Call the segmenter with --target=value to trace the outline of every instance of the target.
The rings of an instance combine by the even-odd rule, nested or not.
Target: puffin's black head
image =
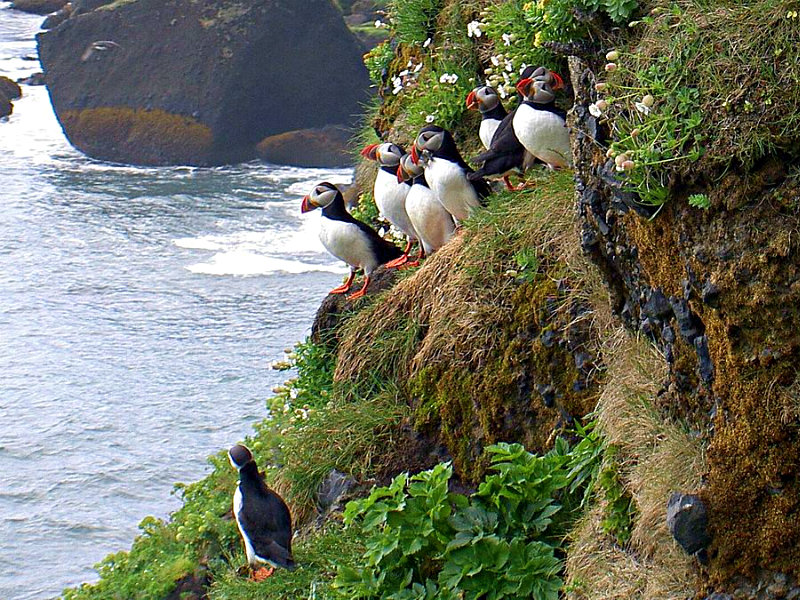
[[[238,470],[240,470],[247,464],[253,460],[252,454],[246,446],[239,444],[237,444],[230,449],[228,455],[232,466]]]
[[[480,86],[471,91],[466,98],[466,104],[468,109],[479,109],[482,113],[490,111],[500,104],[500,99],[496,90],[490,86]]]
[[[327,182],[323,182],[316,185],[313,191],[302,199],[301,213],[309,212],[318,208],[325,208],[341,196],[341,192],[334,184]]]
[[[452,136],[448,131],[441,127],[436,125],[428,125],[421,130],[412,147],[411,155],[414,162],[418,164],[420,155],[425,151],[432,154],[444,149],[450,145],[455,146]]]

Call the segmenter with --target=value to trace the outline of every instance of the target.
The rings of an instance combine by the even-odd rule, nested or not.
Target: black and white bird
[[[532,165],[535,159],[526,150],[517,137],[513,127],[514,112],[507,115],[496,130],[488,150],[470,161],[481,166],[473,173],[468,175],[469,179],[484,177],[501,176],[508,190],[518,189],[512,185],[509,177],[511,173],[524,171]]]
[[[526,99],[515,111],[512,123],[514,132],[521,143],[528,152],[552,169],[571,167],[571,152],[569,140],[569,131],[566,124],[566,113],[554,105],[555,94],[551,85],[542,79],[524,78],[517,85],[517,91]]]
[[[451,133],[439,126],[429,125],[421,130],[412,147],[411,153],[413,162],[418,163],[422,154],[426,156],[425,174],[427,182],[439,200],[457,222],[465,220],[476,208],[482,204],[482,200],[492,193],[487,181],[480,177],[470,180],[467,176],[474,171],[466,163],[460,154]]]
[[[252,579],[259,581],[273,574],[275,566],[293,570],[296,566],[292,556],[291,543],[293,533],[290,512],[283,499],[266,485],[249,449],[243,445],[237,444],[230,449],[228,454],[231,465],[239,471],[239,482],[233,497],[233,513],[244,543],[249,568],[253,570]]]
[[[346,293],[352,285],[356,272],[360,268],[364,270],[365,278],[362,288],[348,298],[355,299],[365,295],[373,271],[380,265],[385,264],[401,257],[403,253],[398,247],[383,239],[372,228],[355,218],[347,212],[342,194],[336,186],[328,182],[323,182],[315,186],[311,193],[303,198],[301,211],[305,213],[322,207],[322,214],[319,237],[324,247],[334,256],[347,263],[351,269],[348,280],[341,286],[331,290],[332,294]]]
[[[480,86],[471,91],[466,98],[466,104],[468,109],[478,109],[482,117],[479,129],[479,137],[485,149],[489,149],[494,135],[500,124],[507,115],[507,111],[502,104],[499,96],[496,90],[490,86]]]
[[[450,213],[446,210],[428,184],[425,177],[424,170],[425,156],[421,157],[418,164],[414,163],[410,154],[405,154],[401,160],[397,173],[398,179],[403,179],[411,182],[411,188],[406,198],[406,207],[409,217],[419,235],[422,248],[421,257],[431,254],[440,248],[451,239],[455,231],[455,223]]]
[[[387,220],[396,229],[406,235],[407,243],[402,256],[398,259],[387,264],[387,267],[395,267],[407,263],[409,253],[413,245],[418,239],[418,235],[406,211],[406,197],[410,189],[410,185],[403,181],[399,181],[396,174],[401,158],[405,153],[403,149],[394,143],[370,144],[361,151],[362,156],[378,162],[379,168],[374,184],[373,196],[380,215]]]

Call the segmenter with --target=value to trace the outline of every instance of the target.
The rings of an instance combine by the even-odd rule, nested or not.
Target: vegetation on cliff
[[[215,471],[204,481],[178,488],[186,503],[167,524],[148,519],[131,552],[111,556],[100,565],[101,582],[65,593],[68,598],[163,598],[194,577],[212,598],[432,598],[462,597],[686,598],[715,588],[747,595],[765,577],[800,577],[798,502],[798,310],[798,108],[800,34],[795,0],[740,2],[596,0],[485,1],[395,0],[387,6],[391,38],[364,57],[381,100],[369,108],[361,141],[385,138],[406,145],[428,120],[451,128],[465,157],[479,147],[476,115],[466,112],[465,92],[488,78],[512,103],[514,77],[525,64],[543,64],[562,72],[577,100],[572,116],[576,174],[532,170],[526,191],[496,193],[449,244],[390,288],[355,304],[336,305],[335,325],[321,328],[291,356],[298,373],[269,403],[270,413],[247,442],[301,522],[296,559],[304,568],[255,584],[237,575],[245,560],[228,510],[235,474],[220,455],[211,459]],[[677,546],[665,522],[666,501],[673,491],[699,492],[709,508],[714,539],[706,566]],[[334,468],[356,482],[344,499],[359,498],[343,513],[320,506],[320,487]],[[374,166],[359,164],[360,215],[375,218],[370,189]]]

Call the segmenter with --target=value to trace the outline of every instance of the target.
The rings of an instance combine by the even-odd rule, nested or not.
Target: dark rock
[[[44,21],[41,26],[42,29],[47,30],[55,28],[70,17],[72,13],[72,9],[71,4],[68,4],[56,12],[49,15]]]
[[[58,11],[66,5],[68,0],[13,0],[10,8],[24,12],[41,15],[46,15]]]
[[[316,314],[311,332],[311,338],[314,343],[332,344],[336,341],[330,338],[336,332],[338,323],[342,317],[350,313],[364,301],[363,299],[349,300],[348,295],[358,290],[363,283],[363,279],[357,277],[351,290],[348,294],[329,294],[322,302]],[[397,270],[379,267],[372,274],[367,292],[368,296],[389,288],[393,286],[397,279]]]
[[[706,281],[701,291],[701,298],[704,303],[714,308],[718,307],[719,295],[720,293],[718,287],[710,281]]]
[[[202,568],[198,573],[192,573],[185,576],[178,580],[175,587],[172,592],[167,595],[163,600],[205,600],[207,597],[208,588],[211,584],[211,579],[206,568]]]
[[[21,87],[18,84],[4,76],[0,76],[0,93],[9,100],[19,99],[22,95]]]
[[[546,348],[551,348],[555,344],[556,340],[556,336],[555,332],[551,329],[547,329],[541,334],[540,339],[542,345]]]
[[[670,344],[675,343],[676,337],[673,329],[669,324],[664,324],[661,334],[662,339],[665,343]]]
[[[708,530],[708,516],[705,506],[698,496],[676,492],[671,495],[667,505],[667,524],[671,533],[681,547],[690,555],[694,555],[706,549],[712,540]]]
[[[67,20],[57,28],[37,35],[39,50],[55,112],[71,144],[94,158],[134,164],[222,164],[256,157],[255,145],[266,137],[290,131],[353,123],[368,95],[369,81],[358,41],[346,27],[339,12],[329,0],[311,0],[289,3],[278,0],[253,0],[200,3],[189,0],[141,0],[110,5]]]
[[[37,72],[28,77],[19,79],[18,82],[23,85],[36,86],[46,85],[45,78],[43,72]]]
[[[261,159],[274,164],[291,165],[306,167],[325,167],[330,168],[350,166],[353,162],[353,157],[348,150],[348,144],[352,134],[352,130],[346,127],[334,126],[327,126],[320,129],[308,129],[288,132],[265,138],[257,146],[257,153]]]
[[[585,352],[579,352],[575,354],[574,359],[577,370],[582,370],[587,367],[591,367],[593,363],[592,361],[592,357],[589,353]]]
[[[316,496],[317,504],[321,512],[325,512],[330,508],[336,505],[340,498],[350,490],[356,483],[353,478],[340,472],[333,468],[320,485],[317,491]]]
[[[660,289],[653,290],[643,308],[644,314],[654,319],[663,320],[670,316],[672,313],[672,308],[669,301]]]
[[[6,98],[4,94],[0,93],[0,118],[6,117],[12,114],[13,110],[13,106],[11,102]]]
[[[547,385],[541,384],[537,384],[536,388],[538,392],[542,397],[544,405],[549,408],[553,407],[555,400],[555,392],[551,385]]]
[[[708,339],[705,334],[694,339],[694,345],[697,353],[699,364],[699,371],[701,378],[705,383],[710,385],[713,381],[714,377],[714,366],[710,356],[708,344]]]
[[[729,594],[715,592],[705,598],[704,600],[733,600],[733,596]]]
[[[696,321],[685,299],[669,298],[670,305],[678,323],[680,333],[688,342],[692,343],[697,336],[700,335]]]

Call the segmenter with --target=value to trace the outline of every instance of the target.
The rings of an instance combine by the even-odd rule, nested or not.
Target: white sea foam
[[[285,273],[296,274],[314,272],[344,273],[348,271],[342,262],[340,265],[306,263],[301,261],[282,259],[244,250],[235,250],[215,254],[209,262],[191,265],[186,268],[190,271],[197,274],[225,276],[247,276],[266,275],[274,273]]]

